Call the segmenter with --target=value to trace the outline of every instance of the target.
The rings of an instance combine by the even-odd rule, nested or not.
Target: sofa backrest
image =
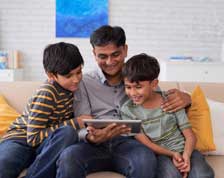
[[[180,82],[179,85],[179,89],[183,90],[184,91],[192,92],[196,85],[199,85],[202,89],[206,96],[207,97],[214,100],[222,102],[224,102],[224,83],[206,83],[200,82],[202,83],[194,82]]]
[[[34,93],[39,86],[40,86],[41,82],[25,81],[17,81],[15,82],[0,82],[0,95],[3,95],[6,99],[10,106],[11,106],[15,109],[21,114],[28,100]]]
[[[25,81],[20,81],[16,82],[0,82],[0,94],[1,94],[5,97],[9,104],[19,112],[21,113],[23,111],[24,107],[28,100],[39,86],[43,82]],[[206,96],[212,99],[219,101],[224,101],[224,84],[218,83],[203,83],[183,82],[169,82],[161,81],[159,85],[164,90],[170,89],[171,88],[175,88],[190,92],[193,90],[196,85],[200,85]]]

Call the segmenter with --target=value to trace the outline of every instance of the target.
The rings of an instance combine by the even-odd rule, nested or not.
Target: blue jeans
[[[28,170],[26,178],[54,178],[56,175],[56,162],[58,158],[61,153],[65,148],[78,142],[78,136],[76,131],[72,127],[68,126],[65,126],[58,129],[41,143],[41,145],[35,149],[27,145],[22,144],[12,140],[6,140],[0,144],[0,178],[16,178],[23,169],[28,167],[31,163],[31,165]]]
[[[16,141],[12,140],[7,140],[0,143],[0,178],[14,178],[18,177],[18,176],[22,170],[28,167],[32,162],[35,156],[35,150],[27,145],[25,145]]]
[[[82,142],[75,145],[71,146],[64,150],[57,162],[58,167],[57,174],[56,178],[85,178],[88,174],[92,172],[103,171],[114,171],[124,175],[128,178],[152,178],[155,176],[156,166],[157,165],[156,158],[153,152],[142,144],[132,138],[128,137],[124,137],[120,136],[112,139],[104,143],[96,145]]]
[[[47,138],[45,140],[36,150],[36,155],[37,155],[35,160],[28,169],[26,178],[54,178],[56,175],[57,168],[56,166],[56,162],[63,150],[69,146],[74,144],[78,142],[78,135],[75,129],[69,126],[63,126],[55,131],[54,133]]]
[[[204,157],[200,152],[195,150],[192,154],[191,157],[191,169],[188,175],[188,178],[214,178],[214,173],[213,169],[209,166]],[[158,161],[157,176],[155,177],[160,178],[182,178],[181,174],[180,173],[177,168],[173,165],[171,158],[167,157],[168,156],[159,155],[157,161]]]

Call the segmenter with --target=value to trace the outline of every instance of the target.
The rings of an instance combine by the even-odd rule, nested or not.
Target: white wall
[[[172,55],[207,56],[215,60],[220,60],[221,48],[222,41],[224,38],[224,0],[130,0],[109,0],[109,21],[111,25],[117,25],[121,26],[125,29],[127,37],[127,42],[129,46],[129,56],[139,53],[145,52],[161,59],[165,59]],[[78,45],[85,59],[86,63],[84,71],[91,70],[95,65],[91,51],[91,47],[89,43],[89,39],[83,38],[55,38],[55,0],[0,0],[0,49],[17,49],[22,51],[23,59],[21,62],[25,70],[25,80],[43,80],[45,75],[42,68],[42,53],[45,46],[50,43],[61,41],[71,42]]]

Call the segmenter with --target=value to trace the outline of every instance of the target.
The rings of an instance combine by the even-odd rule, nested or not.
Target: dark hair
[[[82,57],[79,51],[78,47],[72,44],[63,42],[58,42],[60,43],[51,44],[46,47],[44,51],[43,58],[43,65],[46,72],[49,72],[54,74],[54,75],[58,74],[61,75],[65,75],[69,73],[70,73],[70,71],[78,67],[79,66],[84,64],[83,58]]]
[[[122,70],[122,73],[123,77],[127,78],[130,82],[149,81],[151,81],[157,78],[160,72],[160,67],[158,62],[156,58],[153,57],[143,53],[141,54],[139,54],[132,57],[126,62]]]
[[[107,45],[111,43],[115,44],[117,47],[124,46],[126,42],[126,38],[124,30],[120,27],[117,26],[113,27],[108,25],[104,25],[97,29],[91,34],[90,38],[90,42],[93,48],[96,46],[103,46]]]

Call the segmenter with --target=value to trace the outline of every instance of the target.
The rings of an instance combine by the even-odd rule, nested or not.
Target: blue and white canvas
[[[92,31],[101,26],[102,25],[108,24],[108,0],[56,0],[56,37],[89,37]]]

